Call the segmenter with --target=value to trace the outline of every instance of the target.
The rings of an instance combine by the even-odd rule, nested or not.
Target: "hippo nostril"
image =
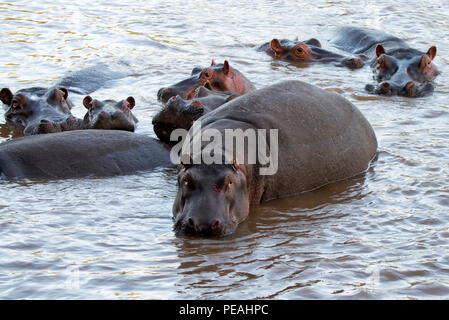
[[[383,85],[382,86],[385,88],[389,88],[390,87],[389,83],[385,82],[381,84]]]
[[[221,221],[219,219],[215,219],[212,223],[211,225],[211,229],[214,231],[220,230],[219,229],[221,225]]]
[[[415,86],[415,83],[412,81],[411,81],[407,83],[406,86],[407,89],[410,89]]]
[[[195,224],[193,219],[191,218],[190,217],[187,221],[187,226],[192,229],[195,227]]]

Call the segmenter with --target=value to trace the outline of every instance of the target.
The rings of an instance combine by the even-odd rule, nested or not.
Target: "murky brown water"
[[[135,112],[140,121],[138,133],[153,135],[150,118],[158,108],[156,93],[158,88],[183,79],[195,65],[207,65],[213,57],[218,62],[227,59],[260,87],[285,79],[299,79],[339,92],[358,106],[373,125],[379,141],[379,157],[366,175],[293,198],[270,202],[252,209],[249,217],[232,236],[221,239],[177,238],[172,231],[171,208],[176,191],[174,170],[168,169],[136,175],[103,179],[94,178],[51,181],[0,181],[0,299],[49,298],[241,299],[264,298],[289,299],[316,298],[346,298],[407,299],[449,298],[449,84],[449,6],[445,0],[423,2],[419,0],[378,1],[262,1],[246,4],[226,1],[173,1],[169,3],[142,1],[93,2],[89,1],[8,1],[0,4],[1,37],[0,66],[0,87],[19,88],[50,85],[69,71],[100,63],[119,66],[131,71],[132,76],[113,82],[91,95],[97,98],[122,99],[132,94],[138,103]],[[367,95],[363,88],[371,76],[367,69],[355,71],[318,65],[302,68],[276,61],[254,50],[255,46],[276,37],[301,38],[318,37],[326,47],[330,28],[338,25],[355,25],[381,29],[403,38],[422,51],[435,44],[438,48],[436,63],[443,73],[436,79],[436,93],[424,98],[376,97]],[[2,117],[0,121],[0,142],[12,136]],[[82,97],[74,95],[75,115],[83,116]]]

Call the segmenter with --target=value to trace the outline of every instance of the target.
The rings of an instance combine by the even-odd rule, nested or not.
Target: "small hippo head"
[[[135,101],[133,97],[129,97],[126,99],[118,102],[114,100],[107,100],[101,101],[93,99],[89,96],[86,96],[83,100],[83,104],[88,110],[84,118],[84,124],[86,128],[93,129],[105,129],[116,130],[135,131],[136,125],[138,121],[131,111],[135,105]]]
[[[170,136],[173,130],[180,128],[182,129],[189,130],[193,123],[195,121],[203,115],[233,99],[239,96],[239,95],[232,92],[222,92],[212,91],[204,87],[200,87],[196,89],[194,98],[191,100],[185,100],[179,95],[170,98],[167,103],[153,118],[153,129],[158,138],[165,142],[170,142]]]
[[[371,64],[375,79],[379,82],[377,86],[367,84],[366,89],[370,92],[383,95],[398,95],[410,97],[415,97],[422,96],[432,91],[434,86],[430,83],[438,73],[436,67],[432,62],[436,55],[437,50],[434,45],[425,53],[413,49],[405,48],[398,49],[387,52],[381,44],[378,44],[375,51],[376,55]]]
[[[311,48],[313,46],[317,47],[321,47],[320,42],[316,39],[312,39],[306,42],[294,41],[289,40],[285,39],[280,40],[275,38],[271,40],[269,47],[274,57],[284,60],[292,61],[309,62],[313,60],[313,56]]]
[[[26,127],[30,121],[32,121],[38,118],[44,118],[50,121],[59,121],[72,113],[71,112],[72,105],[68,97],[68,90],[65,88],[51,88],[49,89],[36,87],[20,90],[14,95],[9,88],[5,88],[0,91],[0,100],[9,107],[8,108],[5,114],[5,119],[9,122]]]
[[[246,219],[249,213],[249,199],[245,166],[239,165],[202,165],[183,165],[178,177],[178,192],[173,206],[174,224],[174,229],[178,234],[182,234],[218,237],[228,235],[234,232],[240,222]]]
[[[184,100],[178,95],[169,99],[166,105],[154,116],[152,121],[153,125],[153,129],[158,138],[162,141],[166,142],[170,142],[170,136],[172,131],[179,128],[182,129],[189,130],[193,123],[195,121],[203,115],[205,111],[205,106],[198,100]]]
[[[190,100],[195,96],[195,92],[197,88],[204,86],[210,90],[217,91],[228,91],[243,94],[253,90],[253,87],[249,80],[242,75],[239,71],[231,67],[228,61],[226,61],[222,64],[216,64],[213,60],[211,66],[206,68],[197,67],[193,69],[190,77],[171,86],[170,87],[162,88],[157,92],[158,100],[165,103],[172,97],[177,95],[186,100]]]

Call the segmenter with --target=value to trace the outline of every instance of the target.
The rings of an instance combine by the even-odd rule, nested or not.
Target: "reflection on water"
[[[172,229],[171,208],[176,191],[176,171],[169,169],[115,178],[95,179],[0,181],[0,298],[32,298],[217,299],[277,298],[282,299],[320,298],[342,299],[349,298],[449,298],[449,192],[448,183],[449,93],[447,65],[449,32],[448,17],[443,1],[372,1],[310,1],[290,2],[264,1],[252,4],[198,1],[161,3],[140,1],[100,4],[84,1],[73,3],[61,0],[56,2],[17,1],[0,4],[2,24],[2,49],[0,56],[1,86],[14,90],[35,86],[49,87],[70,72],[100,64],[125,66],[129,76],[108,82],[92,94],[97,99],[121,99],[132,94],[137,103],[133,111],[139,119],[138,133],[153,136],[151,117],[160,107],[156,98],[156,90],[186,77],[194,66],[227,60],[260,87],[286,79],[302,80],[341,94],[357,105],[373,125],[379,141],[379,156],[366,174],[307,193],[253,207],[250,215],[231,236],[218,239],[176,237]],[[436,63],[442,72],[435,82],[435,93],[425,98],[379,97],[364,92],[365,84],[371,81],[371,72],[366,69],[352,71],[330,65],[308,64],[300,65],[276,61],[254,49],[272,38],[308,39],[315,36],[328,49],[331,28],[343,24],[379,28],[403,38],[416,48],[426,50],[431,44],[438,47]],[[0,118],[0,141],[18,137],[21,133]],[[84,116],[83,95],[70,93],[75,117]]]

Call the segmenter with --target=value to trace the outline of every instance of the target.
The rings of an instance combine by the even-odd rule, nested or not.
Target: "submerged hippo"
[[[177,232],[196,235],[221,236],[232,233],[248,215],[250,205],[278,198],[291,196],[320,187],[329,183],[348,178],[365,171],[376,153],[377,141],[372,127],[356,107],[339,95],[300,81],[285,81],[244,95],[205,115],[191,128],[183,144],[200,142],[200,148],[190,154],[181,151],[181,169],[178,176],[178,190],[173,206],[174,228]],[[272,138],[271,133],[269,141],[257,140],[257,147],[259,154],[272,154],[269,162],[258,156],[255,162],[251,163],[249,154],[242,162],[236,155],[237,144],[224,142],[220,140],[230,130],[245,135],[245,151],[250,146],[254,149],[254,145],[247,142],[253,131],[259,135],[260,129],[270,130],[277,129],[278,139]],[[220,164],[202,161],[196,164],[194,159],[201,159],[212,154],[218,156],[218,161],[224,158],[227,162]],[[214,144],[219,150],[210,147],[210,139],[203,139],[207,129],[208,138],[220,136]],[[269,173],[261,171],[271,167],[276,169]],[[201,130],[196,127],[200,122]],[[262,141],[267,142],[264,148]]]
[[[70,178],[88,176],[109,176],[135,173],[139,171],[152,169],[161,166],[167,167],[171,165],[168,146],[158,140],[145,136],[125,131],[111,130],[80,130],[56,133],[48,135],[39,135],[17,138],[0,144],[0,177],[7,178]]]
[[[84,128],[89,129],[107,129],[131,131],[135,131],[138,120],[131,111],[135,105],[135,99],[131,96],[124,100],[118,102],[114,100],[107,100],[101,101],[94,99],[90,96],[86,96],[83,100],[83,104],[88,111],[87,112],[83,120]]]
[[[193,123],[196,120],[205,114],[215,109],[240,95],[232,92],[222,92],[212,91],[204,87],[200,87],[196,89],[194,98],[191,100],[185,100],[178,95],[170,98],[166,105],[154,116],[152,121],[154,131],[158,138],[165,142],[170,142],[170,136],[173,130],[180,128],[189,130]]]
[[[337,30],[335,38],[333,42],[337,47],[355,54],[364,54],[371,58],[371,65],[377,85],[370,84],[366,85],[366,90],[372,93],[383,95],[398,95],[410,97],[417,97],[422,96],[433,91],[433,85],[431,82],[438,74],[437,68],[432,62],[436,55],[437,50],[435,46],[432,46],[425,52],[409,47],[407,43],[401,39],[377,30],[372,30],[355,27],[342,27]]]
[[[305,41],[293,41],[286,39],[282,39],[280,40],[275,38],[259,47],[257,51],[262,51],[273,57],[286,61],[299,62],[311,62],[332,63],[338,66],[344,66],[353,69],[362,68],[364,64],[360,58],[348,57],[332,52],[322,48],[321,44],[318,40],[313,38]]]
[[[159,101],[166,103],[171,97],[179,95],[182,99],[189,100],[194,97],[196,89],[203,86],[210,90],[228,92],[234,92],[241,95],[254,90],[254,86],[244,75],[234,68],[231,67],[227,60],[222,64],[217,64],[212,60],[211,66],[206,68],[197,67],[192,70],[190,77],[177,83],[172,86],[160,89],[157,94]]]
[[[3,88],[0,92],[0,100],[9,107],[5,113],[6,121],[24,128],[24,135],[29,135],[54,132],[77,129],[81,126],[81,122],[71,114],[72,104],[68,98],[68,92],[67,88],[57,87],[48,88],[34,87],[20,90],[13,94],[9,88]]]

